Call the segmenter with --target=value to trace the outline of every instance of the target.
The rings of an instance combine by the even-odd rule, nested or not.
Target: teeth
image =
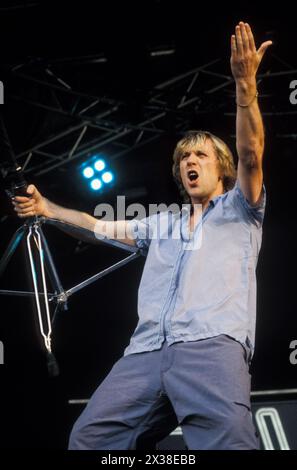
[[[198,173],[196,171],[192,170],[188,172],[188,176],[191,181],[192,181],[198,178]]]

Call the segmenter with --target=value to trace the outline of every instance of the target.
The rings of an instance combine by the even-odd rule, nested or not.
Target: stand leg
[[[12,238],[3,255],[0,261],[0,276],[1,276],[5,269],[9,261],[16,249],[24,235],[24,230],[25,230],[24,226],[21,226],[15,233]]]
[[[48,244],[46,239],[41,228],[42,227],[39,227],[39,231],[43,247],[45,259],[45,266],[51,281],[52,287],[60,294],[65,292],[62,285],[55,266],[54,263]]]

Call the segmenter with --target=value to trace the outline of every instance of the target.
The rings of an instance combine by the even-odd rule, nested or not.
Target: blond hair
[[[180,160],[183,154],[187,151],[196,149],[201,143],[205,143],[207,139],[211,141],[219,163],[220,175],[222,179],[224,191],[225,192],[233,188],[236,180],[236,169],[234,163],[233,156],[231,151],[224,141],[207,131],[198,130],[196,131],[188,131],[182,139],[176,145],[173,156],[173,163],[172,170],[173,176],[177,184],[185,202],[190,201],[182,183],[180,172]]]

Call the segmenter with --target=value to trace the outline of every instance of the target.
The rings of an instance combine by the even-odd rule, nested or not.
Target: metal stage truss
[[[29,106],[44,110],[45,118],[63,119],[63,127],[54,133],[49,132],[44,138],[19,152],[16,157],[26,173],[36,176],[43,175],[87,156],[92,152],[108,151],[110,161],[121,158],[130,152],[161,138],[168,129],[168,121],[173,132],[179,132],[188,129],[193,115],[203,118],[203,114],[235,118],[234,100],[235,96],[234,83],[230,74],[224,73],[225,61],[219,58],[215,59],[153,85],[151,89],[141,90],[136,96],[119,99],[99,93],[94,94],[78,91],[64,76],[69,66],[78,59],[73,58],[48,62],[37,60],[27,64],[14,64],[5,67],[9,85],[6,100],[15,101],[21,106]],[[286,128],[278,125],[279,133],[275,136],[280,139],[297,139],[297,131],[294,120],[297,110],[289,102],[289,85],[297,73],[297,69],[273,54],[268,69],[257,76],[263,107],[263,114],[278,120],[278,124],[286,115]],[[89,62],[101,62],[105,66],[101,56],[80,58],[81,75],[85,74],[84,69]],[[130,114],[136,106],[138,111],[136,117]],[[265,86],[261,86],[260,82],[265,82]]]

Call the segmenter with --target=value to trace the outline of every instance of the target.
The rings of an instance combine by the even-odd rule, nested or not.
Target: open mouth
[[[197,180],[199,175],[198,174],[195,170],[189,170],[187,173],[187,175],[190,181],[194,181]]]

